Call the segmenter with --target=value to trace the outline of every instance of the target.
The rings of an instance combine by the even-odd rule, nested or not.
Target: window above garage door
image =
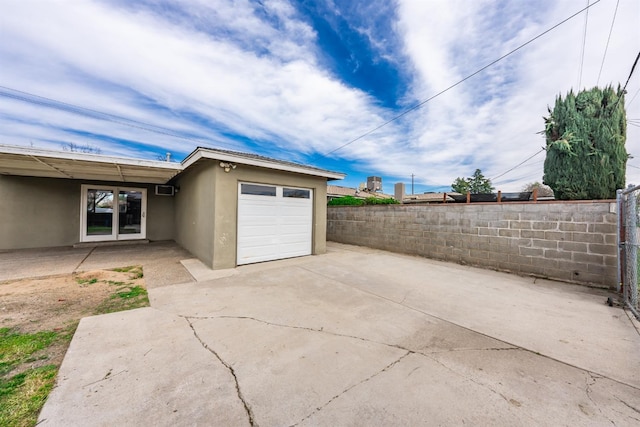
[[[237,264],[239,265],[287,258],[312,254],[313,194],[312,189],[252,183],[239,183],[238,203]]]

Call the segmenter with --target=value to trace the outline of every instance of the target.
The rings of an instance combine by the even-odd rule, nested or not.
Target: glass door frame
[[[147,200],[147,189],[135,187],[124,187],[96,184],[82,184],[81,189],[80,235],[80,242],[87,242],[125,240],[146,239],[146,222]],[[108,191],[112,192],[113,196],[112,211],[112,233],[104,235],[91,235],[87,234],[87,214],[88,192],[89,189],[95,190]],[[142,196],[141,204],[140,233],[127,233],[119,234],[119,230],[120,226],[119,221],[120,202],[119,195],[120,191],[133,191],[140,192]]]

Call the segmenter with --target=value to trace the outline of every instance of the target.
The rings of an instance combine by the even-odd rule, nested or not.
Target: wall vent
[[[174,196],[175,192],[175,187],[171,185],[156,185],[155,188],[155,195],[162,196]]]

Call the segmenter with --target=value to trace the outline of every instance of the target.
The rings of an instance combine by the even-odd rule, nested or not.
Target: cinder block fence
[[[588,285],[615,288],[617,284],[617,261],[615,201],[556,201],[534,203],[409,205],[363,206],[328,206],[327,240],[369,247],[510,272]]]

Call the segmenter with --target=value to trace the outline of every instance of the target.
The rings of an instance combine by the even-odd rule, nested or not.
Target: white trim
[[[229,153],[213,149],[198,147],[180,163],[175,163],[160,161],[124,158],[94,154],[73,152],[64,152],[18,146],[4,145],[0,144],[0,154],[5,154],[23,156],[39,163],[68,178],[106,180],[96,175],[95,178],[90,172],[71,175],[61,166],[55,167],[47,163],[46,159],[68,160],[72,165],[76,162],[87,162],[86,167],[95,164],[108,165],[112,167],[114,176],[111,180],[116,181],[118,176],[125,182],[127,177],[123,173],[121,166],[143,169],[155,169],[158,176],[149,177],[148,182],[157,184],[159,178],[165,183],[201,159],[211,159],[219,161],[254,166],[275,170],[296,173],[336,180],[343,179],[346,175],[342,173],[334,172],[301,165],[284,163],[275,159],[269,159],[255,158],[248,154],[238,153]]]
[[[95,154],[47,150],[28,147],[5,145],[0,145],[0,152],[4,153],[29,156],[33,158],[37,158],[41,157],[68,160],[76,160],[103,163],[110,163],[115,166],[119,165],[128,166],[140,166],[149,168],[153,168],[173,170],[179,172],[183,170],[181,163],[176,163],[161,161],[126,158],[117,157]]]
[[[107,241],[111,241],[116,240],[116,229],[117,223],[114,219],[113,208],[112,209],[112,219],[111,223],[112,231],[110,235],[87,235],[87,204],[88,200],[87,195],[87,190],[90,189],[108,191],[112,192],[114,200],[117,200],[116,191],[115,187],[97,185],[81,184],[81,203],[80,208],[81,212],[80,219],[80,242]]]
[[[144,188],[113,186],[96,184],[81,184],[81,191],[80,222],[80,242],[118,241],[129,240],[146,239],[147,198],[147,190]],[[112,233],[109,235],[87,235],[87,189],[111,191],[113,195],[113,203],[117,206],[112,208]],[[119,234],[119,191],[137,191],[142,194],[141,209],[141,218],[140,233],[130,234]]]
[[[233,154],[221,152],[211,149],[198,148],[182,161],[185,170],[200,159],[213,159],[225,162],[237,163],[283,171],[323,177],[331,179],[342,179],[347,175],[340,173],[321,170],[300,165],[292,165],[280,163],[276,160],[258,159],[243,156],[240,154]]]
[[[128,191],[137,191],[142,194],[141,207],[141,216],[140,233],[130,234],[121,234],[118,232],[119,228],[119,222],[118,227],[116,230],[117,234],[117,240],[121,241],[124,240],[129,240],[146,239],[146,230],[147,208],[147,189],[143,188],[125,187],[117,187],[118,193],[118,197],[121,190]]]

